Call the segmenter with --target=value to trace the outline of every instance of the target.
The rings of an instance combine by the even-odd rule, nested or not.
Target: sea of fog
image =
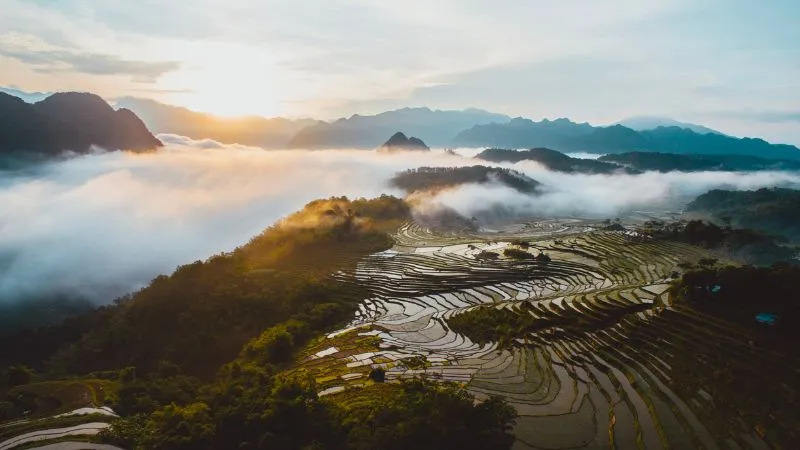
[[[99,153],[45,163],[25,171],[0,172],[0,297],[0,301],[10,302],[56,294],[76,295],[101,304],[146,285],[155,276],[172,272],[179,265],[233,249],[281,218],[314,199],[331,196],[372,197],[383,193],[403,195],[387,182],[398,171],[421,166],[459,166],[476,164],[467,150],[457,150],[458,156],[442,152],[381,154],[365,150],[272,151],[163,134],[164,148],[155,153],[137,154],[121,152]],[[613,218],[633,209],[678,208],[696,196],[714,188],[742,189],[800,185],[800,174],[783,172],[736,173],[721,172],[624,175],[570,175],[548,171],[534,162],[501,165],[514,168],[545,184],[542,195],[532,197],[500,185],[469,185],[425,198],[419,208],[449,207],[467,217],[478,216],[497,206],[519,217],[572,217]]]

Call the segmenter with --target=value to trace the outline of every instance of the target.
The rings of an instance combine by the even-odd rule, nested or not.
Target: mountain
[[[397,174],[389,181],[392,185],[411,193],[416,192],[433,191],[446,188],[456,187],[465,184],[476,184],[499,183],[512,188],[520,192],[530,194],[535,192],[540,183],[520,172],[506,168],[488,167],[480,165],[475,166],[455,167],[422,167],[405,171]]]
[[[518,117],[506,123],[497,123],[475,126],[458,134],[451,145],[465,147],[486,147],[519,148],[548,147],[564,152],[584,152],[601,154],[635,152],[657,152],[683,154],[724,155],[748,155],[774,159],[800,160],[800,149],[792,145],[774,144],[755,138],[739,138],[718,134],[700,134],[688,129],[676,127],[661,127],[651,130],[638,131],[619,125],[604,127],[594,127],[588,124],[578,124],[565,119],[536,122]]]
[[[564,146],[573,140],[592,133],[595,128],[586,123],[579,124],[563,118],[552,121],[545,119],[540,122],[536,122],[529,119],[518,117],[507,122],[478,125],[460,132],[452,141],[451,145],[463,147],[529,148],[538,147],[557,148],[564,151]],[[537,142],[532,146],[530,142]]]
[[[691,130],[699,134],[724,134],[720,132],[704,126],[685,122],[681,122],[667,117],[649,116],[635,116],[619,121],[614,125],[621,125],[634,130],[639,131],[655,129],[661,127],[677,127]]]
[[[384,152],[403,151],[430,151],[429,147],[421,140],[415,137],[406,138],[406,135],[401,132],[397,132],[377,150]]]
[[[19,98],[28,103],[34,103],[43,100],[54,93],[50,92],[28,92],[17,89],[13,87],[0,87],[0,92],[8,94]]]
[[[54,154],[68,149],[80,153],[89,151],[92,146],[98,146],[110,150],[150,150],[163,144],[151,134],[139,118],[131,111],[123,108],[116,111],[99,96],[88,93],[66,92],[51,95],[45,99],[33,104],[26,103],[22,99],[0,92],[0,154],[27,152],[42,154]]]
[[[292,120],[280,117],[266,118],[255,116],[235,118],[224,118],[158,102],[153,100],[131,97],[123,97],[116,100],[116,105],[127,108],[137,113],[148,127],[156,133],[172,133],[196,139],[212,139],[223,143],[256,146],[275,149],[286,148],[287,144],[298,131],[307,126],[315,124],[319,121],[311,119]]]
[[[663,127],[653,130],[641,131],[643,136],[652,143],[651,150],[668,153],[692,154],[729,155],[749,155],[772,159],[783,159],[800,160],[800,149],[792,145],[780,144],[771,144],[759,138],[737,138],[724,135],[707,134],[701,135],[689,130],[673,127],[668,128]]]
[[[477,159],[493,162],[508,162],[515,163],[526,160],[538,162],[550,170],[568,173],[583,173],[610,174],[620,172],[632,173],[637,171],[626,168],[612,162],[606,162],[588,159],[573,158],[557,151],[545,148],[534,148],[527,150],[487,149],[477,155]]]
[[[357,148],[370,149],[378,147],[388,135],[400,129],[423,140],[433,147],[449,145],[455,135],[461,131],[476,125],[488,124],[496,122],[507,122],[510,118],[504,115],[473,109],[454,111],[432,110],[428,108],[406,108],[368,116],[354,115],[349,118],[342,118],[331,123],[323,122],[305,128],[299,131],[289,144],[290,148],[320,149],[325,148]]]
[[[702,171],[747,171],[770,170],[800,170],[800,161],[792,160],[768,159],[747,155],[688,155],[652,152],[631,152],[619,154],[613,154],[602,156],[597,161],[618,164],[638,171],[658,171],[662,172],[677,171],[687,172]]]

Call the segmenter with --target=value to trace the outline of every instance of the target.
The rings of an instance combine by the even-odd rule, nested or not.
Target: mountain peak
[[[147,150],[159,147],[163,144],[152,135],[139,118],[131,111],[124,109],[116,112],[102,97],[89,93],[65,92],[52,95],[34,104],[29,104],[18,98],[4,94],[0,95],[0,133],[6,137],[0,144],[0,152],[16,152],[25,151],[43,154],[55,154],[64,150],[79,152],[87,152],[93,145],[110,150]]]
[[[415,137],[407,137],[403,132],[395,132],[379,149],[379,151],[430,151],[429,147],[421,140]]]

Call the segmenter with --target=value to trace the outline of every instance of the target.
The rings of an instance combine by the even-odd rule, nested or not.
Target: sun
[[[187,108],[195,111],[207,113],[222,117],[237,117],[254,115],[267,117],[274,116],[280,113],[276,107],[274,98],[267,92],[257,89],[249,90],[245,88],[235,89],[211,89],[185,94],[180,103]]]
[[[275,93],[281,90],[278,84],[278,70],[268,58],[259,57],[247,49],[239,46],[226,46],[219,48],[212,46],[200,58],[195,55],[191,55],[182,69],[165,76],[162,86],[166,87],[164,96],[169,103],[181,105],[193,110],[221,116],[233,117],[255,115],[268,117],[282,114]]]

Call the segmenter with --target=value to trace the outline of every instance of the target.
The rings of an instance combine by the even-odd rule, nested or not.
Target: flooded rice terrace
[[[604,232],[602,224],[579,220],[553,220],[511,225],[473,233],[439,233],[409,222],[396,233],[394,249],[362,259],[355,273],[337,275],[344,281],[366,283],[371,293],[348,328],[331,334],[309,361],[338,363],[338,373],[317,379],[322,395],[335,395],[363,384],[370,369],[385,368],[386,381],[416,377],[462,383],[479,399],[500,394],[518,410],[515,449],[554,449],[599,448],[638,449],[676,448],[737,449],[797,448],[797,365],[779,354],[753,346],[749,331],[671,301],[668,289],[678,263],[708,256],[703,249],[679,243],[644,238],[627,226]],[[527,315],[523,319],[543,324],[530,331],[505,330],[512,337],[503,343],[483,341],[450,328],[454,317],[483,309],[483,314]],[[531,254],[530,258],[508,258],[503,253],[508,247]],[[654,218],[649,213],[640,213],[638,222]],[[361,339],[373,339],[374,347],[363,346]]]

